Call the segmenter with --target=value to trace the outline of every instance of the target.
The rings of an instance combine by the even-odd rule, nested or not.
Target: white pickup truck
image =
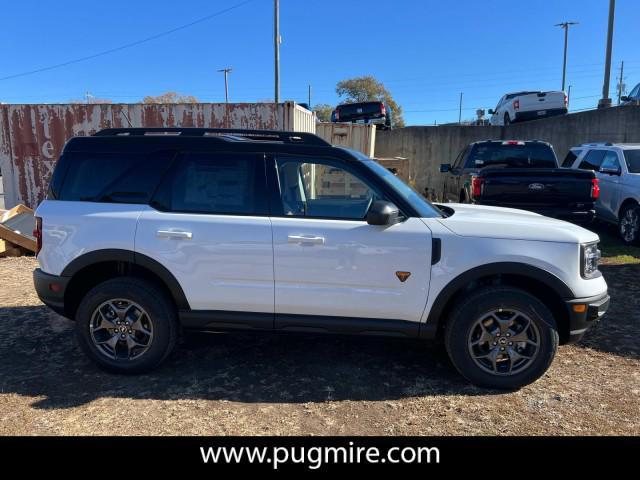
[[[506,94],[500,100],[495,108],[488,111],[491,116],[490,121],[491,125],[508,125],[511,123],[536,119],[565,114],[567,113],[568,105],[568,97],[563,91],[552,91],[548,92],[536,91],[525,91]]]

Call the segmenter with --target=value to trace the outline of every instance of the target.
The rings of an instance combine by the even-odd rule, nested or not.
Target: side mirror
[[[375,201],[371,206],[367,213],[366,220],[368,224],[381,226],[392,225],[399,222],[399,210],[397,206],[390,202],[384,201]]]
[[[440,164],[440,173],[446,173],[451,171],[451,164]]]
[[[488,114],[490,115],[494,115],[495,113],[496,112],[492,109],[488,109]]]
[[[621,95],[620,100],[626,102],[630,100],[630,97],[628,96],[622,96]]]
[[[612,175],[617,175],[617,176],[621,175],[621,170],[617,168],[610,168],[604,167],[600,169],[600,173],[602,173]]]

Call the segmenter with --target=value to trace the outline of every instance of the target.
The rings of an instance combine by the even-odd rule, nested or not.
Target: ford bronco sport
[[[283,332],[324,332],[443,340],[454,366],[470,381],[480,386],[513,389],[534,381],[547,370],[560,344],[578,340],[604,313],[609,303],[606,283],[598,269],[598,235],[577,226],[521,210],[460,204],[432,205],[390,172],[359,152],[332,146],[311,133],[167,128],[163,129],[107,129],[89,137],[71,138],[54,170],[47,197],[36,210],[39,269],[34,272],[35,287],[41,300],[59,313],[75,321],[80,345],[99,366],[115,372],[144,372],[158,366],[172,350],[180,332],[188,329],[222,331],[238,329]]]

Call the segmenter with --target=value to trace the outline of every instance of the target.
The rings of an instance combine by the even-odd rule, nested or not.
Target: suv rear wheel
[[[631,245],[640,243],[640,206],[635,204],[631,204],[624,207],[620,214],[619,227],[619,232],[621,237],[625,244]]]
[[[119,373],[140,373],[155,368],[170,354],[175,345],[177,333],[177,316],[174,307],[165,298],[165,294],[151,283],[137,278],[121,277],[106,281],[96,286],[86,294],[79,306],[76,317],[76,333],[81,346],[93,361],[104,369]]]
[[[480,289],[467,297],[452,312],[446,325],[445,338],[446,347],[453,364],[464,377],[478,386],[502,389],[516,389],[533,382],[545,373],[554,358],[559,343],[559,339],[555,320],[548,308],[537,298],[522,290],[509,287],[493,287]]]

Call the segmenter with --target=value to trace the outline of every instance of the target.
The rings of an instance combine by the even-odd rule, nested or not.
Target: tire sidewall
[[[137,279],[113,279],[99,284],[87,293],[80,304],[75,319],[76,334],[81,347],[90,358],[101,367],[110,371],[120,373],[140,373],[154,368],[166,358],[175,344],[176,328],[176,316],[175,311],[163,297],[162,293],[151,284]],[[91,318],[96,308],[104,302],[118,298],[130,300],[140,305],[148,314],[153,326],[153,340],[148,350],[138,358],[131,360],[117,360],[111,359],[101,353],[91,338],[90,327]]]
[[[556,324],[552,314],[544,304],[528,293],[516,289],[504,288],[486,292],[479,292],[473,295],[453,312],[446,327],[446,346],[452,361],[461,374],[470,381],[478,386],[502,389],[517,389],[538,379],[549,367],[555,355],[559,341]],[[508,376],[494,375],[483,370],[474,362],[468,348],[468,340],[471,330],[480,316],[498,308],[518,310],[527,315],[536,326],[540,335],[540,345],[536,358],[524,371]]]

